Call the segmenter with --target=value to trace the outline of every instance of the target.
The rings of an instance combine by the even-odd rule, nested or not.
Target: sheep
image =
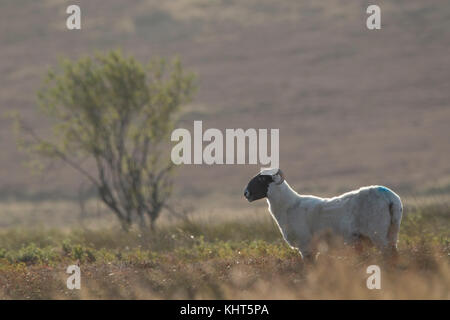
[[[310,195],[300,195],[292,189],[286,181],[281,170],[277,169],[265,169],[250,180],[244,192],[245,198],[250,202],[264,198],[267,198],[270,213],[277,224],[284,239],[290,247],[298,250],[302,258],[308,260],[314,260],[316,253],[312,239],[326,232],[330,232],[343,238],[345,244],[359,244],[362,239],[367,239],[385,254],[396,255],[398,236],[402,215],[402,204],[399,196],[389,189],[383,186],[368,186],[331,198],[322,198]]]

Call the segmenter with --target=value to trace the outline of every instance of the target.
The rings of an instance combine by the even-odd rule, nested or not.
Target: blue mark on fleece
[[[391,193],[392,191],[389,189],[383,186],[379,186],[378,189],[379,190],[383,192]]]

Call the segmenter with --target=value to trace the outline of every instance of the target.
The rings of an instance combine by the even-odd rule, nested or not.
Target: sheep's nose
[[[247,199],[249,197],[250,193],[247,188],[244,192],[244,195]]]

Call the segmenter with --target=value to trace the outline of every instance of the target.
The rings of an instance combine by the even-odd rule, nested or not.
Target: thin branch
[[[49,142],[44,140],[37,135],[33,130],[22,121],[20,123],[22,129],[24,129],[36,142],[45,144],[51,147],[56,156],[57,156],[63,161],[74,169],[81,173],[82,174],[91,181],[94,185],[98,186],[99,182],[87,171],[76,163],[68,158],[62,151],[60,151],[58,147],[52,143]]]

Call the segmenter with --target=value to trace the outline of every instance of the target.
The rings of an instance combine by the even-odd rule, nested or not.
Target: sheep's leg
[[[382,237],[375,234],[371,237],[370,238],[372,242],[382,253],[385,259],[390,261],[391,262],[395,263],[397,261],[398,255],[397,248],[396,244],[394,244],[390,243],[389,239],[385,238]]]
[[[362,239],[358,238],[358,239],[354,241],[354,246],[355,250],[358,255],[362,255],[364,252],[364,247]]]
[[[310,243],[306,244],[302,244],[304,245],[300,246],[299,251],[302,257],[302,260],[306,263],[311,264],[309,263],[314,263],[316,260],[316,252],[311,248]]]
[[[374,246],[381,251],[384,252],[387,247],[388,247],[388,243],[387,239],[385,239],[377,233],[374,233],[368,236]]]
[[[384,259],[388,260],[389,263],[396,264],[398,261],[398,256],[399,258],[397,247],[398,246],[389,244],[385,249],[384,247],[383,253]]]
[[[312,264],[316,262],[316,255],[311,252],[310,252],[306,254],[302,254],[302,258],[303,262],[308,264]]]
[[[365,253],[365,248],[368,244],[370,246],[373,244],[370,238],[367,237],[362,235],[358,234],[351,241],[355,250],[358,255],[361,255]]]
[[[397,238],[398,240],[398,230],[397,232],[393,237],[388,230],[388,243],[387,248],[385,248],[386,255],[390,256],[390,258],[396,261],[398,257]]]

